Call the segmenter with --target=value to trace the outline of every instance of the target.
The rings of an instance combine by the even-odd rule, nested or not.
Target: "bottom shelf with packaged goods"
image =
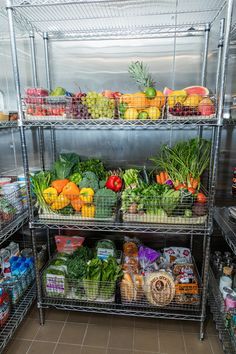
[[[219,333],[219,337],[222,342],[223,348],[226,354],[236,354],[236,341],[234,331],[234,326],[235,327],[233,319],[230,314],[230,318],[227,318],[228,313],[225,310],[225,306],[223,297],[220,291],[219,286],[216,279],[212,269],[210,269],[209,276],[209,297],[208,299],[211,311],[213,315],[213,319],[216,323],[216,327]]]
[[[5,324],[0,329],[0,353],[2,353],[4,349],[5,348],[24,318],[31,307],[33,303],[36,298],[36,287],[34,282],[27,290],[24,294],[24,295],[17,304],[12,306],[10,313],[9,318]]]

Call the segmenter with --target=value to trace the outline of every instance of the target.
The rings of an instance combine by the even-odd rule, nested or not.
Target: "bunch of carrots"
[[[173,147],[166,145],[163,146],[159,155],[150,159],[155,165],[155,169],[162,170],[156,177],[157,183],[163,184],[169,181],[169,184],[173,184],[176,189],[186,188],[193,194],[200,189],[200,178],[205,170],[209,166],[211,143],[204,139],[196,138],[191,140],[177,142]]]

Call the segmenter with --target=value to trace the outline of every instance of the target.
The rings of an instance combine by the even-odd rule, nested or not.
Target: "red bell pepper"
[[[116,192],[120,191],[122,187],[122,180],[119,176],[113,175],[111,176],[110,176],[106,182],[106,185],[105,183],[106,188],[110,189]]]

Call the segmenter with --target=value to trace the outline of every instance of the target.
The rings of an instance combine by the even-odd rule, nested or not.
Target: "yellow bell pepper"
[[[51,206],[51,209],[54,210],[58,210],[62,209],[70,204],[70,200],[65,196],[63,195],[65,194],[61,193],[54,202]]]
[[[82,205],[81,212],[82,217],[90,218],[94,218],[95,214],[95,206],[93,205],[84,205],[83,207]]]
[[[58,197],[58,193],[56,189],[52,187],[48,187],[50,188],[46,188],[43,192],[43,195],[44,199],[47,204],[51,204],[55,202],[56,201]]]
[[[91,188],[82,188],[80,191],[79,197],[83,202],[88,203],[92,203],[94,195],[94,190]]]

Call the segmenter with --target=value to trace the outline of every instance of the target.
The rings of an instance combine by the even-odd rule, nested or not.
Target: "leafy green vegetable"
[[[76,212],[75,211],[71,205],[69,205],[65,207],[64,208],[57,211],[59,214],[64,215],[72,215]]]
[[[79,156],[77,154],[73,153],[68,153],[70,154],[61,154],[59,155],[59,159],[55,162],[52,169],[53,179],[53,180],[58,179],[63,179],[67,178],[72,174],[75,167],[79,160]]]
[[[75,173],[70,176],[69,175],[69,179],[72,183],[73,182],[78,185],[79,185],[79,184],[82,180],[83,178],[81,173],[77,172]]]
[[[161,204],[162,208],[165,210],[168,215],[171,215],[173,211],[178,205],[180,198],[180,192],[170,188],[169,190],[165,191],[166,192],[162,195]]]
[[[77,167],[76,172],[79,172],[83,174],[84,172],[89,171],[94,172],[99,180],[101,180],[106,179],[107,175],[107,173],[103,163],[98,159],[87,159],[89,160],[82,161],[78,163]]]
[[[127,169],[123,175],[123,179],[125,184],[126,189],[128,187],[138,187],[139,183],[139,170],[135,169]]]
[[[75,153],[61,153],[59,156],[59,160],[62,162],[69,162],[74,165],[76,165],[79,161],[80,160],[79,155],[78,155]]]
[[[46,212],[44,213],[50,212],[50,208],[44,200],[43,191],[49,187],[51,180],[51,176],[50,172],[46,171],[43,171],[31,176],[32,189],[37,198],[37,206],[39,207],[39,211]]]
[[[91,171],[86,171],[88,172],[84,172],[82,176],[83,178],[81,182],[80,181],[79,186],[82,190],[82,188],[91,188],[95,191],[97,191],[99,188],[99,184],[98,179],[95,173]]]
[[[110,256],[106,261],[103,261],[102,267],[101,278],[100,297],[104,299],[105,300],[110,299],[115,293],[116,282],[123,276],[123,272],[121,268],[117,263],[116,259],[114,257]]]
[[[83,284],[86,295],[89,300],[94,300],[98,297],[99,291],[99,287],[101,278],[102,266],[102,262],[99,258],[94,258],[88,262],[86,271],[86,275],[84,279],[83,280]]]

